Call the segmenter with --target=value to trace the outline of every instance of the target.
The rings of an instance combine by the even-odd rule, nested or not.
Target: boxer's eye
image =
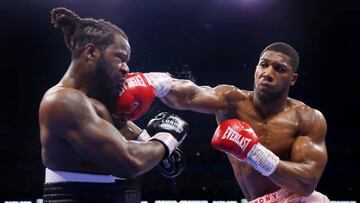
[[[121,62],[123,62],[127,63],[129,61],[130,57],[130,55],[125,52],[116,52],[115,55],[117,58],[121,59]]]
[[[264,68],[268,66],[268,63],[264,62],[261,62],[259,65],[259,67]]]
[[[286,72],[287,69],[286,66],[279,64],[274,64],[273,67],[276,71],[281,72]]]
[[[123,59],[120,57],[122,56],[116,55],[117,60],[121,63],[123,62]]]

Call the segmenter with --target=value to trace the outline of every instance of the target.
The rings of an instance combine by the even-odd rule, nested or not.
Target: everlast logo
[[[246,148],[251,140],[251,139],[244,137],[236,131],[229,127],[228,127],[226,131],[222,137],[221,139],[226,139],[230,140],[234,142],[235,142],[244,152]]]
[[[143,79],[140,75],[137,75],[131,78],[128,78],[126,81],[129,87],[138,86],[142,86],[146,87],[146,85]]]

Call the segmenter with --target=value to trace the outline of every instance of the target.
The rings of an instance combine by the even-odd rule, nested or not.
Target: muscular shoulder
[[[56,123],[69,123],[78,119],[82,119],[78,116],[83,114],[82,113],[90,110],[91,106],[89,98],[81,92],[75,89],[69,88],[60,88],[56,87],[52,88],[46,92],[41,102],[39,112],[40,122],[44,122],[49,124]]]
[[[220,96],[224,99],[229,102],[240,101],[245,99],[247,94],[246,93],[246,92],[234,86],[230,85],[219,85],[214,88],[214,90],[216,93],[216,94]]]
[[[312,108],[304,103],[300,101],[292,99],[290,99],[290,101],[295,111],[296,115],[298,119],[298,124],[299,130],[301,134],[306,134],[316,136],[325,136],[327,129],[326,121],[324,116],[319,110]]]

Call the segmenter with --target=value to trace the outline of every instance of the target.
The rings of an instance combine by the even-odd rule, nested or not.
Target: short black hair
[[[129,39],[124,32],[120,28],[113,24],[102,19],[97,20],[92,18],[83,18],[79,17],[76,13],[68,9],[61,7],[55,8],[51,11],[51,20],[55,27],[59,28],[63,31],[65,43],[72,53],[72,57],[75,58],[79,57],[85,47],[86,43],[92,43],[100,49],[102,50],[108,46],[114,43],[115,38],[115,34],[119,34],[127,40]]]
[[[260,58],[261,58],[266,51],[271,51],[280,52],[290,57],[290,64],[292,67],[294,72],[297,72],[299,64],[299,57],[298,53],[293,47],[286,43],[282,42],[276,42],[267,46],[261,53]]]

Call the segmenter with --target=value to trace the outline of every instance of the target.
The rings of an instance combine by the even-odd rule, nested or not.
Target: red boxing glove
[[[230,119],[222,122],[217,128],[212,139],[212,145],[216,150],[222,151],[231,155],[242,161],[246,161],[250,165],[262,174],[267,176],[273,173],[276,169],[280,161],[278,157],[273,153],[260,144],[257,136],[254,131],[246,122],[235,119]]]
[[[172,85],[172,81],[173,79],[169,73],[163,72],[149,72],[151,73],[146,73],[144,74],[149,80],[155,89],[156,93],[156,96],[160,98],[163,97],[164,97],[168,94],[171,89]]]
[[[124,84],[124,88],[115,102],[114,113],[117,116],[130,120],[135,120],[139,118],[147,112],[155,98],[155,89],[144,75],[143,73],[136,72],[138,73],[131,73],[127,74]]]
[[[253,145],[259,143],[258,138],[254,132],[248,124],[242,121],[235,119],[229,119],[231,120],[226,120],[220,124],[216,130],[212,139],[212,144],[214,148],[227,153],[231,154],[237,158],[241,160],[246,159],[248,153],[253,146]]]

